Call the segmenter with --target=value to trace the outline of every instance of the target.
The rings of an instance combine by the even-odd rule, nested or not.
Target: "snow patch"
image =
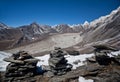
[[[80,54],[82,55],[75,56],[67,55],[65,56],[68,61],[68,63],[72,64],[73,65],[73,69],[77,69],[76,68],[85,64],[84,61],[87,59],[85,58],[91,57],[95,54]],[[81,61],[77,64],[73,63],[76,61],[80,61],[79,60]]]
[[[3,59],[12,55],[12,54],[0,51],[0,71],[5,71],[6,70],[6,66],[10,63],[8,62],[3,61]]]
[[[93,52],[92,54],[83,54],[75,56],[70,55],[66,55],[65,58],[69,61],[67,62],[73,65],[73,68],[71,69],[75,69],[80,66],[85,65],[84,60],[85,62],[86,58],[88,58],[94,56]],[[50,58],[49,54],[46,55],[38,57],[35,58],[40,59],[40,60],[37,65],[38,66],[45,65],[49,65],[48,62],[49,57]],[[120,54],[120,51],[115,51],[117,52],[110,52],[112,53],[107,55],[111,56]],[[78,64],[74,63],[77,61],[81,61],[77,63]],[[112,54],[114,55],[111,55]]]
[[[89,22],[87,21],[85,21],[82,25],[84,28],[85,29],[89,28]]]
[[[95,82],[91,79],[86,79],[83,77],[79,76],[79,80],[78,78],[79,82]]]
[[[83,54],[75,56],[67,55],[64,57],[69,61],[67,62],[73,65],[73,69],[77,69],[76,68],[85,64],[84,62],[86,59],[87,58],[94,56],[94,54]],[[3,59],[12,55],[12,54],[0,51],[0,71],[5,71],[6,70],[6,66],[10,63],[3,61]],[[37,63],[37,66],[41,67],[39,66],[43,65],[49,65],[48,62],[48,58],[49,60],[50,56],[48,53],[47,55],[36,57],[34,57],[41,60]],[[108,53],[109,57],[111,55],[111,56],[120,54],[120,51],[115,51],[117,52],[110,52],[114,55],[109,54]],[[81,61],[79,62],[78,63],[78,64],[73,63],[76,61]]]
[[[75,69],[80,66],[84,65],[84,63],[83,63],[86,59],[87,58],[93,56],[95,54],[85,54],[76,56],[66,55],[65,58],[69,61],[67,62],[73,65],[73,69]],[[45,65],[49,65],[48,62],[48,60],[50,56],[48,54],[43,56],[37,57],[35,58],[39,59],[40,59],[40,60],[37,65],[38,66]],[[76,61],[78,61],[78,60],[82,61],[77,64],[73,63]]]
[[[32,41],[33,40],[36,38],[32,37]]]
[[[37,57],[36,58],[40,60],[37,64],[37,66],[46,65],[50,65],[48,64],[48,60],[50,57],[48,54],[43,56]]]
[[[112,52],[108,54],[108,56],[113,57],[118,55],[119,54],[120,56],[120,51],[114,51],[116,52]]]

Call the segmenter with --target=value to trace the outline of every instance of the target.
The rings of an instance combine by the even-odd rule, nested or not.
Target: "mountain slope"
[[[80,33],[66,33],[64,34],[58,34],[52,35],[41,41],[34,43],[24,46],[19,47],[14,49],[7,50],[7,52],[11,52],[12,53],[16,52],[20,50],[24,50],[27,51],[32,54],[37,54],[38,52],[40,56],[40,53],[45,52],[47,52],[54,49],[54,47],[58,47],[58,46],[62,48],[65,48],[70,47],[82,41],[82,37],[78,34]]]
[[[93,45],[102,44],[109,45],[117,48],[120,49],[120,6],[119,8],[111,12],[109,15],[100,17],[101,18],[94,20],[96,21],[92,21],[89,25],[89,30],[82,35],[83,37],[83,41],[77,45],[75,46],[77,46],[77,50],[78,50],[83,53],[90,52],[94,49],[92,47]]]
[[[85,36],[85,38],[87,42],[98,41],[106,39],[112,38],[120,34],[120,8],[116,9],[118,10],[114,10],[111,14],[110,12],[110,15],[105,16],[101,17],[98,19],[92,22],[91,22],[89,27],[92,28],[94,27],[95,29],[94,30],[90,30],[90,31],[86,33],[90,35]]]

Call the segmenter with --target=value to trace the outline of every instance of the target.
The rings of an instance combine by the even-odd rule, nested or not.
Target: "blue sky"
[[[54,25],[57,24],[80,24],[87,20],[89,22],[95,19],[108,14],[113,10],[119,7],[120,5],[120,0],[0,0],[0,22],[2,22],[8,25],[9,26],[15,26],[13,27],[29,24],[33,22],[36,22],[40,24]]]

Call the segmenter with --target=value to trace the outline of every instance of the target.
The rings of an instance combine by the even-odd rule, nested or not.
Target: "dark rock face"
[[[10,62],[6,69],[5,78],[4,80],[5,82],[10,81],[17,81],[21,79],[27,78],[35,75],[36,73],[37,75],[36,69],[37,69],[36,65],[38,61],[38,59],[35,59],[26,52],[25,51],[21,51],[15,54],[11,57],[9,58],[5,58],[4,61]]]
[[[54,75],[60,75],[64,74],[69,71],[71,70],[72,66],[72,65],[67,63],[67,61],[64,56],[65,54],[66,56],[66,52],[61,49],[62,48],[56,47],[54,51],[51,51],[49,60],[49,64],[51,71],[53,74]]]

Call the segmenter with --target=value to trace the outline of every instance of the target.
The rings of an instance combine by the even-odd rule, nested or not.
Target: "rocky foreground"
[[[57,75],[50,77],[46,76],[46,72],[47,73],[46,71],[44,74],[35,74],[29,77],[21,77],[23,78],[15,77],[10,77],[15,79],[12,80],[8,82],[80,82],[79,79],[80,75],[81,76],[87,79],[90,79],[95,80],[90,82],[120,82],[120,57],[119,53],[117,56],[110,57],[111,59],[110,64],[106,65],[102,65],[98,64],[98,63],[95,58],[95,56],[90,58],[87,58],[86,62],[85,60],[85,65],[80,66],[75,69],[70,71],[63,75]],[[9,81],[5,81],[5,74],[6,73],[2,72],[1,73],[0,77],[1,75],[0,81],[3,82],[7,82]],[[107,62],[105,61],[107,60],[103,61],[101,62]]]
[[[19,80],[15,81],[10,81],[13,82],[79,82],[78,78],[80,77],[78,76],[82,76],[86,78],[87,79],[93,79],[94,81],[95,82],[120,82],[120,65],[115,64],[107,65],[109,66],[100,65],[93,60],[89,61],[91,62],[87,62],[90,63],[79,67],[76,69],[69,72],[64,75],[51,77],[47,77],[44,75],[37,75],[27,78],[28,77],[24,77]],[[1,75],[2,76],[1,81],[3,82],[4,76],[3,78],[4,74],[3,72]]]

